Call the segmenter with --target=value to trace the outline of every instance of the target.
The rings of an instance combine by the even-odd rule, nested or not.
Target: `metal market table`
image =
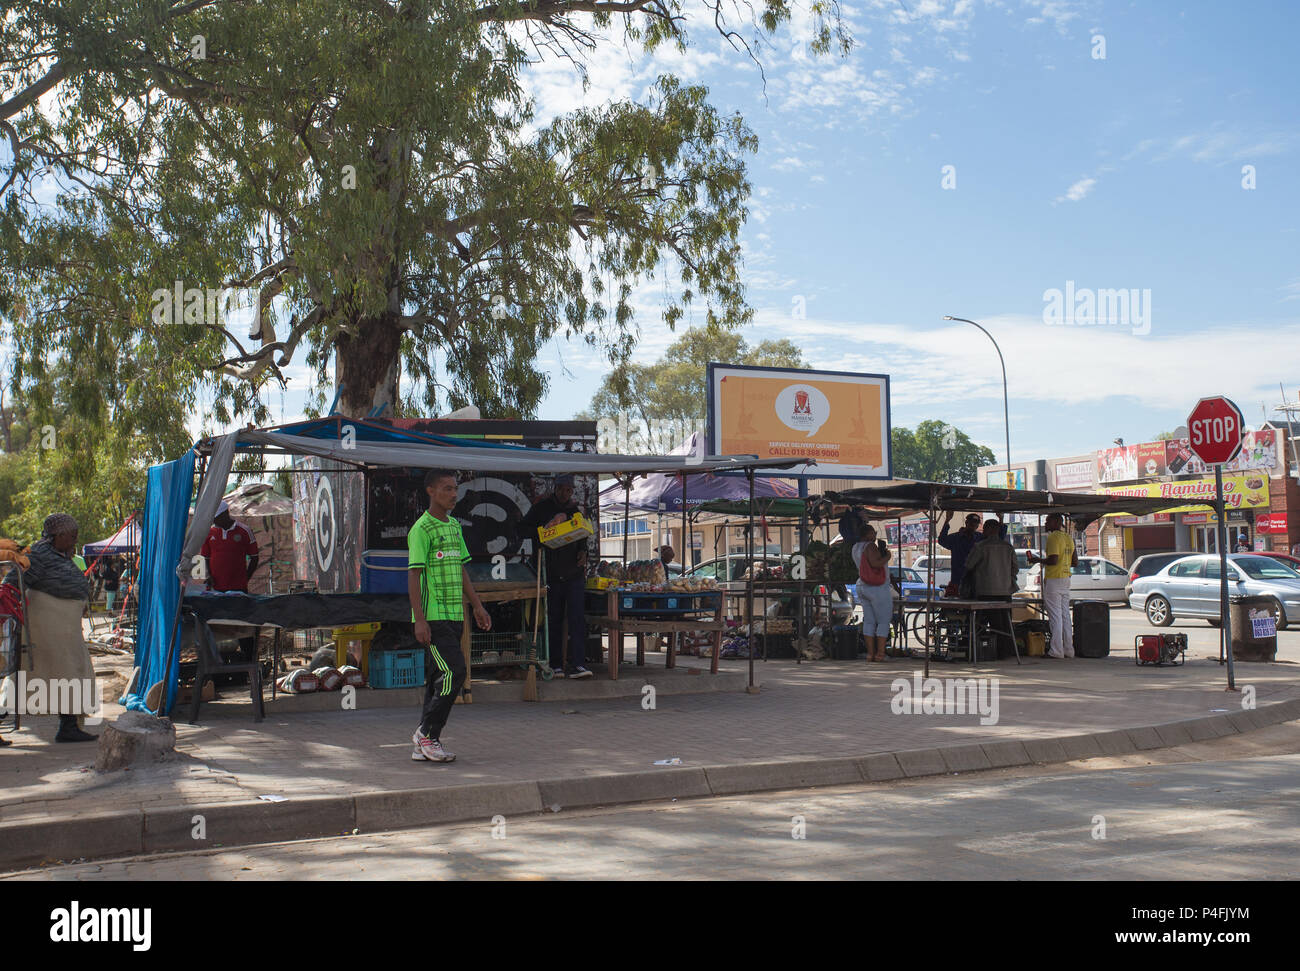
[[[688,593],[668,592],[640,592],[612,589],[605,592],[605,615],[590,614],[586,617],[588,624],[604,627],[609,635],[609,674],[611,680],[617,680],[623,648],[623,634],[632,633],[637,636],[637,666],[645,666],[644,637],[648,634],[712,631],[713,649],[709,673],[717,674],[723,632],[726,626],[723,614],[724,596],[721,590]],[[674,668],[676,661],[676,644],[674,638],[669,638],[665,668]]]
[[[925,659],[927,677],[932,643],[939,636],[938,629],[943,623],[942,618],[931,618],[946,612],[961,615],[964,620],[968,639],[967,660],[973,659],[975,654],[977,618],[979,614],[993,611],[1006,612],[1009,617],[1017,606],[1031,606],[1042,608],[1043,602],[1041,598],[1013,597],[1005,600],[995,600],[941,599],[928,602],[920,601],[900,601],[905,621],[926,649]],[[987,628],[994,633],[1010,637],[1018,664],[1022,663],[1015,639],[1013,622],[1011,631],[991,626]],[[905,618],[910,610],[912,618],[909,625]],[[928,631],[925,635],[921,633],[922,626]],[[921,623],[922,616],[926,622]]]

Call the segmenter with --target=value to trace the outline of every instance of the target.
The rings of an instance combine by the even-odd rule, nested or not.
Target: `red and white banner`
[[[1268,514],[1257,515],[1255,521],[1255,528],[1258,533],[1267,534],[1279,533],[1284,534],[1288,532],[1288,526],[1287,513],[1272,513]]]

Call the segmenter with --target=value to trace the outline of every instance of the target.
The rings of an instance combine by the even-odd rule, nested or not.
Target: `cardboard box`
[[[595,531],[590,522],[580,513],[575,513],[570,519],[556,525],[548,527],[539,527],[538,532],[540,542],[544,545],[551,548],[557,548],[588,539],[594,535]]]

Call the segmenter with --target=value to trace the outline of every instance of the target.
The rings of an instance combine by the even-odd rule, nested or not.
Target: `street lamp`
[[[973,325],[983,332],[992,341],[997,352],[1002,369],[1004,392],[1004,422],[1006,434],[1006,488],[1010,489],[1014,488],[1011,469],[1011,457],[1009,439],[1009,416],[1005,362],[996,341],[984,327],[972,320],[945,315],[944,320],[963,322]]]

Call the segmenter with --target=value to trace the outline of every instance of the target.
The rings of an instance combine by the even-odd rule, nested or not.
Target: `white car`
[[[936,587],[942,588],[948,585],[951,580],[951,557],[947,555],[937,555],[933,557],[934,565],[934,583]],[[921,576],[924,583],[928,575],[928,567],[931,557],[924,554],[912,563],[911,568],[917,571]]]
[[[935,586],[941,590],[951,582],[951,555],[936,555],[934,559],[935,575]],[[1022,590],[1030,589],[1028,585],[1032,571],[1037,568],[1030,567],[1026,554],[1031,551],[1016,548],[1018,567],[1018,587]],[[920,574],[923,582],[927,574],[928,555],[923,555],[912,564],[912,568]],[[1035,555],[1039,555],[1039,551],[1034,550]]]
[[[1100,600],[1112,602],[1127,602],[1126,588],[1129,582],[1127,570],[1112,561],[1096,556],[1079,556],[1077,565],[1072,568],[1070,586],[1070,600]],[[1035,595],[1041,595],[1041,587],[1042,565],[1035,565],[1021,573],[1020,588]]]

